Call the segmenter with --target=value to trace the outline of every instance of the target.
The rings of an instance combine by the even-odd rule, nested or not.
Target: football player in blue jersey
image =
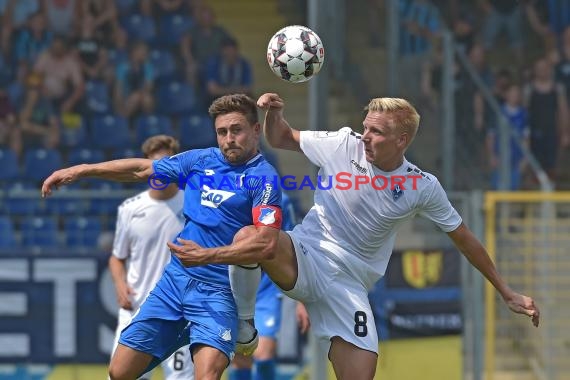
[[[94,177],[123,182],[148,180],[154,188],[165,187],[176,180],[184,190],[184,209],[185,225],[173,244],[198,244],[203,247],[243,254],[246,261],[244,265],[256,265],[259,257],[270,259],[274,253],[281,226],[281,192],[274,183],[277,173],[258,151],[261,127],[258,121],[255,101],[246,95],[236,94],[221,97],[214,101],[208,111],[213,119],[219,148],[191,150],[155,161],[137,158],[116,160],[93,164],[83,164],[56,171],[45,180],[42,187],[42,196],[49,196],[54,188],[72,183],[82,178]],[[178,348],[189,343],[194,363],[196,379],[219,379],[233,357],[236,340],[245,344],[255,341],[258,332],[247,322],[238,319],[250,314],[252,318],[255,301],[250,305],[240,305],[240,290],[231,289],[227,265],[210,265],[186,267],[173,255],[162,276],[129,325],[122,331],[118,347],[110,363],[109,375],[112,380],[135,379],[154,367]],[[236,269],[238,281],[259,286],[249,278],[259,276],[259,270],[244,270]],[[234,243],[234,236],[242,227],[254,224],[257,233]]]

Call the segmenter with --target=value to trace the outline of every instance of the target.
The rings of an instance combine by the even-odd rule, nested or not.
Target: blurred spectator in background
[[[403,87],[402,92],[410,95],[419,93],[421,78],[421,65],[432,48],[432,44],[440,30],[440,21],[438,9],[431,3],[427,0],[404,0],[400,2],[401,31],[400,32],[400,50],[401,60],[399,64],[402,70],[399,74],[407,79],[401,82]]]
[[[96,39],[100,43],[104,45],[108,45],[112,42],[116,29],[119,28],[119,24],[117,8],[114,0],[80,0],[81,23],[81,27],[83,35],[87,34],[92,38]]]
[[[524,156],[517,140],[527,147],[529,134],[528,121],[528,115],[526,110],[522,104],[522,92],[520,86],[511,83],[506,89],[504,101],[501,105],[502,112],[509,122],[509,128],[516,133],[517,139],[510,137],[510,190],[519,190],[521,187],[522,174],[525,164]],[[499,189],[500,181],[500,160],[501,154],[499,136],[499,120],[489,130],[487,137],[487,150],[489,157],[489,163],[491,171],[491,186],[493,190]]]
[[[549,50],[555,47],[556,43],[556,35],[551,27],[550,22],[548,1],[542,0],[527,0],[525,7],[528,22],[531,28],[542,40],[545,50]]]
[[[40,11],[41,9],[41,5],[39,0],[0,0],[0,31],[1,35],[0,46],[6,55],[10,51],[13,34],[26,23],[28,19],[31,15]]]
[[[228,37],[222,41],[220,52],[210,58],[207,62],[205,70],[206,70],[204,83],[206,84],[206,92],[208,96],[207,103],[208,105],[215,99],[223,95],[235,93],[242,93],[252,96],[252,81],[253,83],[251,64],[240,54],[237,41],[232,38]]]
[[[65,35],[69,38],[73,38],[74,31],[76,31],[83,21],[81,18],[81,8],[80,1],[86,1],[84,0],[43,0],[43,6],[48,22],[50,29],[56,34]]]
[[[542,167],[554,182],[556,180],[556,163],[561,147],[566,148],[570,141],[568,125],[568,106],[563,85],[555,81],[551,64],[547,59],[541,58],[535,63],[533,81],[526,86],[524,94],[524,103],[529,112],[530,146],[531,151]]]
[[[33,148],[57,148],[59,143],[60,133],[60,128],[57,113],[53,106],[52,101],[47,95],[48,89],[42,81],[42,77],[35,73],[29,75],[26,82],[27,87],[25,101],[23,108],[20,114],[20,122],[24,149]]]
[[[463,6],[458,13],[457,18],[452,19],[452,29],[456,46],[462,50],[467,54],[475,44],[475,22],[473,10]]]
[[[79,38],[75,41],[75,49],[78,54],[79,62],[80,63],[83,76],[86,81],[100,79],[104,79],[108,62],[107,52],[101,38],[95,35],[96,30],[92,24],[93,20],[89,17],[86,17],[80,27],[81,29]]]
[[[138,41],[133,44],[130,49],[128,62],[123,62],[117,67],[116,71],[114,95],[115,111],[123,116],[128,118],[136,116],[139,112],[151,113],[154,107],[153,91],[154,83],[154,69],[152,64],[148,59],[149,54],[147,45],[143,41]]]
[[[517,59],[522,60],[523,39],[522,32],[522,8],[519,0],[481,0],[481,6],[485,14],[485,18],[482,33],[483,31],[484,46],[487,51],[493,48],[497,37],[504,28],[508,35],[511,48],[515,53]]]
[[[142,0],[145,1],[152,2],[152,13],[155,18],[158,22],[162,17],[167,16],[179,15],[192,13],[191,5],[191,1],[185,0]]]
[[[47,29],[47,24],[45,16],[43,12],[38,11],[30,16],[29,20],[26,22],[26,26],[20,29],[16,34],[15,45],[13,51],[13,55],[17,63],[25,63],[32,67],[40,54],[49,48],[53,37],[53,33]]]
[[[0,148],[11,148],[16,154],[20,155],[22,150],[20,130],[17,125],[16,111],[11,103],[7,93],[0,86]]]
[[[564,31],[561,38],[561,44],[560,49],[559,60],[555,68],[555,78],[557,82],[561,83],[564,87],[567,101],[570,101],[570,27],[567,27]]]
[[[381,11],[383,6],[383,0],[367,0],[368,4],[367,10],[368,20],[369,43],[371,47],[380,47],[381,38],[383,31],[381,28],[379,21],[382,19],[382,15]]]
[[[196,83],[204,69],[204,65],[209,58],[219,52],[223,40],[230,37],[229,33],[222,27],[216,24],[214,10],[205,4],[195,9],[196,17],[195,24],[191,29],[188,34],[184,36],[181,42],[181,53],[186,71],[187,80],[192,83]]]
[[[69,50],[67,42],[65,38],[61,36],[55,36],[50,47],[50,48],[41,54],[33,69],[42,76],[46,94],[54,103],[54,106],[62,113],[79,111],[79,103],[83,96],[85,88],[80,64],[77,57]]]
[[[477,173],[481,173],[485,167],[485,141],[486,137],[485,124],[486,115],[484,98],[469,73],[462,67],[456,76],[455,87],[455,110],[456,128],[455,132],[456,144],[456,156],[464,164],[457,167],[459,171],[456,175],[458,184],[468,188],[472,186],[484,186],[483,182],[479,183],[480,178],[475,178]],[[492,73],[486,62],[484,47],[480,44],[475,44],[468,53],[469,62],[486,85],[490,87],[493,83]]]

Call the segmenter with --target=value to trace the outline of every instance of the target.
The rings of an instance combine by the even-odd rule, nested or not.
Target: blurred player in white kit
[[[158,185],[124,201],[119,207],[112,254],[109,260],[109,268],[115,285],[119,306],[118,323],[113,348],[115,352],[121,331],[127,326],[161,276],[164,268],[171,258],[166,242],[172,241],[184,226],[183,210],[184,192],[180,190],[176,182],[164,187]],[[166,380],[194,380],[194,369],[188,345],[179,349],[161,364]],[[178,153],[179,142],[171,136],[158,135],[148,138],[141,147],[144,157],[155,160]],[[140,379],[150,379],[153,372],[149,372]]]

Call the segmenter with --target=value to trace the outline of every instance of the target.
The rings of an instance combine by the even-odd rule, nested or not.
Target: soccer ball
[[[269,42],[267,52],[267,60],[272,71],[280,78],[286,81],[294,83],[298,83],[307,81],[320,71],[324,61],[324,48],[320,38],[315,32],[305,26],[293,25],[284,28],[275,33]]]

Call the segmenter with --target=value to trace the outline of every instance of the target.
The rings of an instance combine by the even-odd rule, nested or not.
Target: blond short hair
[[[367,112],[384,112],[390,114],[392,117],[393,125],[409,135],[409,140],[406,146],[409,146],[415,137],[419,126],[420,116],[414,106],[406,100],[401,98],[392,98],[385,97],[381,98],[375,98],[371,100],[364,110]]]

